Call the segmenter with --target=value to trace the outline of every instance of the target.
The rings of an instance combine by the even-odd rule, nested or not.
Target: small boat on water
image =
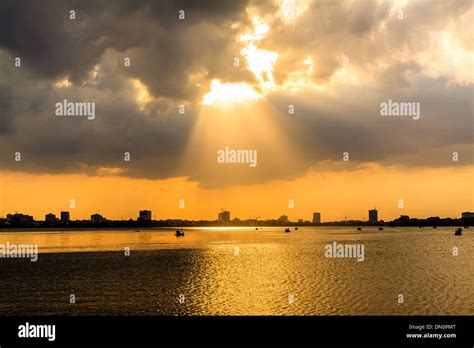
[[[176,230],[175,236],[176,235],[178,237],[180,236],[184,236],[185,234],[183,230]]]
[[[438,226],[433,226],[434,229],[438,228],[436,227]]]
[[[287,228],[286,227],[285,232],[289,233],[287,232],[290,232],[290,230],[291,229]]]
[[[455,236],[461,236],[462,234],[462,227],[461,229],[460,227],[456,229],[455,232]]]
[[[298,230],[298,227],[295,227],[295,230]]]
[[[258,230],[258,226],[257,228],[254,229],[257,230]]]
[[[384,230],[384,228],[383,227],[379,227],[379,230]]]
[[[361,227],[357,227],[357,230],[360,231],[363,229]]]

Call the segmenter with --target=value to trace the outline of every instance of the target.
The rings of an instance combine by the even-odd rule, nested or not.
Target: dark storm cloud
[[[175,175],[173,163],[183,150],[192,125],[195,112],[192,107],[188,108],[186,115],[178,115],[176,106],[172,108],[165,101],[155,101],[150,103],[145,111],[139,110],[134,99],[134,90],[124,78],[110,74],[100,77],[95,86],[74,86],[62,89],[52,88],[45,82],[31,84],[30,76],[20,71],[15,75],[15,79],[9,90],[15,103],[14,119],[8,132],[4,133],[0,140],[2,169],[21,170],[32,172],[76,173],[84,171],[92,174],[101,167],[121,167],[126,175],[161,178]],[[90,101],[96,103],[96,117],[93,121],[83,117],[55,117],[55,103],[65,100],[72,101]],[[22,162],[13,162],[13,154],[18,151],[22,153]],[[130,163],[124,162],[124,152],[132,154]],[[105,59],[103,71],[109,71],[110,60]],[[7,72],[0,70],[3,76],[11,76],[12,72]],[[5,59],[5,53],[0,51],[0,57]]]
[[[14,112],[12,109],[11,94],[9,89],[4,86],[0,85],[0,134],[7,133],[10,129],[12,120],[14,116]]]
[[[177,115],[178,104],[186,100],[194,102],[198,89],[195,82],[206,83],[215,76],[225,79],[251,80],[251,73],[238,74],[232,66],[233,58],[239,51],[235,39],[236,31],[230,27],[235,21],[245,25],[247,19],[244,12],[246,1],[179,1],[172,1],[5,1],[0,6],[0,53],[1,68],[0,92],[2,168],[39,172],[74,172],[105,167],[123,166],[123,152],[131,152],[131,165],[124,168],[125,175],[158,178],[176,175],[176,163],[186,144],[196,111],[193,105],[189,104],[185,115]],[[59,119],[54,116],[54,104],[64,99],[71,101],[91,100],[97,104],[97,119],[93,121],[81,119]],[[147,110],[139,110],[134,99],[135,93],[127,78],[139,79],[157,99],[147,105]],[[68,76],[74,87],[64,89],[52,88],[54,81]],[[94,66],[100,66],[100,76],[92,83],[90,74]],[[24,159],[20,165],[14,162],[12,153],[21,151]],[[13,59],[18,56],[22,58],[22,68],[14,68]],[[131,68],[124,69],[123,62],[124,56],[131,57]],[[178,10],[185,10],[185,21],[178,20]],[[69,19],[69,10],[75,10],[76,20]],[[199,75],[197,81],[191,81],[193,74]]]
[[[6,48],[16,55],[22,57],[25,63],[34,69],[41,76],[54,76],[64,73],[75,59],[72,42],[63,28],[67,13],[66,2],[57,1],[46,3],[38,1],[3,1],[0,7],[0,47]]]
[[[451,153],[447,148],[462,149],[464,153],[463,164],[472,164],[472,156],[464,151],[473,143],[472,120],[472,88],[467,86],[458,86],[446,89],[446,80],[421,79],[415,88],[388,93],[384,90],[361,87],[343,89],[335,96],[330,98],[317,96],[312,99],[294,99],[279,95],[271,98],[277,109],[284,110],[287,104],[293,103],[297,109],[296,116],[280,118],[281,127],[285,128],[300,154],[305,166],[328,159],[341,161],[343,152],[349,152],[351,161],[358,162],[374,162],[390,165],[394,164],[416,166],[452,166]],[[397,101],[415,101],[420,103],[421,113],[420,119],[415,120],[411,117],[385,117],[380,115],[380,103],[389,100]]]
[[[22,58],[24,66],[41,77],[54,78],[68,75],[73,82],[81,82],[86,78],[88,73],[100,60],[105,50],[111,48],[121,52],[136,48],[136,60],[132,61],[131,74],[148,82],[153,92],[179,98],[190,97],[190,87],[187,83],[187,75],[196,66],[210,66],[211,76],[220,73],[225,79],[227,70],[238,50],[229,48],[236,40],[228,40],[236,33],[228,26],[234,21],[246,22],[244,11],[247,1],[119,1],[101,1],[10,1],[2,2],[0,9],[0,47],[6,48],[16,55]],[[185,10],[186,17],[184,21],[178,19],[178,10]],[[69,10],[75,10],[76,20],[69,19]],[[209,57],[214,59],[214,64],[209,64]]]
[[[101,168],[121,168],[121,175],[145,178],[163,178],[186,175],[206,187],[257,183],[275,179],[290,179],[304,174],[311,165],[341,160],[343,152],[349,152],[351,160],[347,167],[365,162],[386,164],[448,166],[452,151],[460,151],[463,165],[472,163],[472,83],[460,85],[441,68],[419,61],[417,54],[427,52],[437,55],[431,36],[449,28],[464,49],[472,50],[472,36],[457,20],[473,7],[472,1],[410,1],[405,8],[403,22],[395,20],[390,1],[316,1],[292,24],[281,18],[279,6],[274,1],[140,1],[103,1],[2,1],[0,8],[0,168],[42,173],[99,173]],[[255,45],[280,54],[274,69],[275,80],[281,85],[308,55],[314,59],[313,81],[332,90],[328,93],[276,91],[265,97],[261,104],[269,104],[274,108],[268,113],[269,123],[282,133],[272,137],[278,144],[265,141],[270,130],[262,127],[262,133],[237,134],[226,143],[213,143],[214,147],[189,150],[189,142],[200,108],[198,104],[213,78],[227,82],[257,82],[245,66],[237,36],[251,29],[251,19],[245,11],[249,5],[270,24],[269,36]],[[233,144],[242,148],[258,149],[258,168],[249,168],[216,165],[215,150]],[[387,99],[421,102],[421,120],[381,118],[379,104]],[[54,104],[63,100],[96,102],[96,120],[61,118],[54,116]],[[341,66],[342,55],[350,57],[350,64],[359,74],[359,85],[330,84]],[[130,80],[139,80],[148,90],[151,100],[145,105],[137,105],[137,93]],[[55,82],[68,76],[73,85],[67,88],[53,88]],[[15,68],[12,63],[15,56],[22,57],[22,68]],[[23,160],[20,164],[13,161],[13,153],[21,151]],[[286,111],[289,104],[296,105],[296,114],[290,117]],[[241,69],[232,66],[235,56],[241,57]],[[123,57],[131,57],[131,68],[123,67]],[[178,114],[178,104],[186,104],[186,115]],[[178,20],[178,10],[186,10],[186,20]],[[131,163],[123,162],[124,152],[131,152]],[[76,20],[68,19],[70,9],[76,10]],[[242,117],[243,125],[256,121]],[[94,67],[98,67],[96,76],[91,76]]]

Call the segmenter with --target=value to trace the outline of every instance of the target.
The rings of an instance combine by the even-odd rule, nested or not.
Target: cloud
[[[38,1],[5,1],[0,7],[0,169],[60,173],[84,172],[94,175],[119,175],[156,179],[180,176],[188,177],[206,187],[213,187],[294,178],[323,163],[341,161],[343,151],[351,153],[349,166],[367,162],[413,166],[450,166],[452,151],[460,151],[461,164],[472,164],[472,84],[473,34],[468,28],[474,17],[472,1],[403,2],[381,1],[311,1],[293,20],[287,20],[277,1],[50,1],[47,6]],[[276,85],[262,100],[246,105],[242,115],[227,125],[229,134],[226,138],[218,137],[223,131],[210,119],[200,136],[195,135],[205,111],[201,103],[213,80],[229,83],[244,83],[258,88],[258,79],[248,68],[241,53],[243,43],[237,39],[252,30],[254,14],[270,27],[266,36],[254,44],[260,49],[279,54],[272,70]],[[216,166],[215,151],[230,144],[259,150],[258,168]],[[384,118],[379,115],[379,103],[388,99],[420,102],[422,113],[420,120]],[[54,103],[64,100],[95,102],[97,115],[94,121],[78,118],[59,118],[54,115]],[[13,153],[22,151],[22,163],[13,162]],[[22,68],[15,68],[12,60],[17,56],[22,58]],[[124,56],[131,58],[131,67],[123,67]],[[185,10],[185,21],[178,20],[178,10]],[[68,19],[70,9],[76,10],[76,20]],[[124,152],[131,152],[130,163],[123,161]],[[287,111],[291,103],[297,111],[291,117]],[[235,56],[241,59],[240,68],[233,65]],[[184,115],[177,111],[181,104],[187,109]]]

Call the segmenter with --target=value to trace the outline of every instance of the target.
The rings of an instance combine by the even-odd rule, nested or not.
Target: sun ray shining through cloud
[[[246,101],[254,101],[262,98],[262,95],[257,92],[251,85],[244,83],[223,83],[218,80],[213,80],[211,83],[210,91],[203,96],[202,104],[210,106],[216,104],[221,104],[238,103]]]
[[[211,82],[210,91],[204,95],[201,103],[204,105],[213,105],[217,100],[221,103],[226,103],[258,100],[277,87],[273,75],[273,69],[278,57],[278,53],[257,48],[256,42],[263,40],[271,28],[256,16],[253,19],[253,31],[242,34],[237,41],[244,43],[241,53],[245,59],[247,68],[254,74],[258,81],[258,85],[254,86],[246,83],[224,83],[216,79]]]

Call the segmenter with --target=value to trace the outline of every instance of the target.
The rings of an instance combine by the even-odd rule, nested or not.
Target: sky
[[[469,0],[395,1],[368,0],[176,1],[47,1],[1,1],[0,10],[0,216],[19,211],[43,220],[45,213],[69,210],[72,218],[86,219],[96,211],[111,219],[136,218],[140,209],[151,209],[155,218],[216,219],[219,210],[231,210],[231,217],[268,219],[286,215],[293,219],[311,220],[313,212],[321,212],[322,220],[367,219],[367,210],[376,207],[381,219],[390,220],[403,214],[415,217],[442,216],[459,217],[462,211],[474,211],[473,116],[474,3]],[[94,103],[95,117],[57,116],[56,108],[62,101]],[[256,163],[219,163],[216,153],[227,148],[256,152]],[[382,116],[381,104],[390,102],[418,105],[420,115]]]

